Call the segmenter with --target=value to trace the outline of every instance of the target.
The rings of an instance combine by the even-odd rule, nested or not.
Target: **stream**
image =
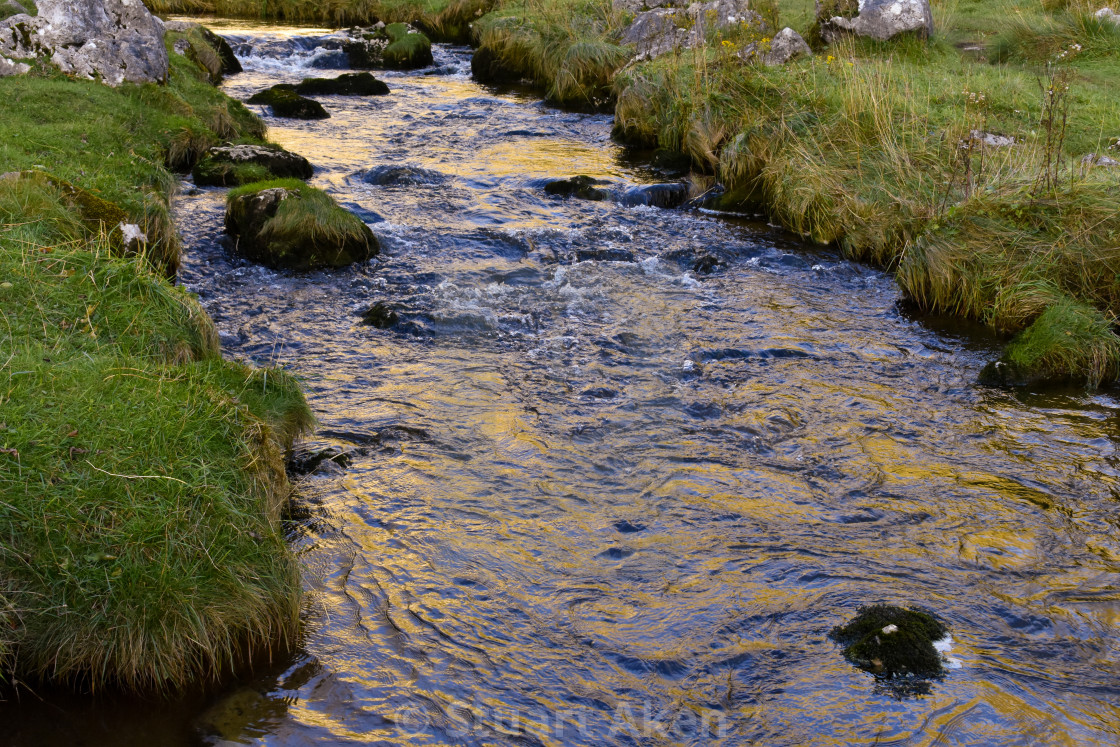
[[[214,317],[227,355],[286,367],[301,376],[320,425],[309,445],[347,455],[298,480],[292,545],[303,563],[307,603],[304,638],[295,653],[216,693],[172,704],[51,700],[26,704],[5,727],[13,743],[105,744],[720,745],[1116,745],[1120,738],[1120,396],[1111,391],[1009,392],[975,386],[978,371],[998,352],[999,340],[966,324],[908,314],[891,276],[802,241],[756,218],[548,196],[546,180],[583,174],[604,180],[618,193],[675,177],[610,140],[610,116],[556,111],[525,91],[483,88],[470,79],[470,50],[437,45],[433,69],[379,73],[392,94],[373,98],[318,97],[333,117],[311,122],[267,118],[271,139],[312,160],[317,185],[367,220],[383,246],[375,262],[341,271],[290,275],[238,260],[222,245],[224,190],[187,188],[175,205],[186,244],[182,280]],[[923,694],[902,695],[849,664],[827,633],[873,602],[922,606],[952,627],[952,667]],[[247,70],[223,84],[239,100],[272,84],[337,73],[338,53],[323,48],[324,30],[209,21],[233,42]],[[380,302],[397,315],[385,329],[362,324],[361,313]]]

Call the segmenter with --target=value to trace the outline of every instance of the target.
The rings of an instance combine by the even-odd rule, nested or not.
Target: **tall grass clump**
[[[517,0],[482,18],[475,26],[476,54],[475,73],[482,81],[523,78],[544,90],[548,100],[567,106],[598,108],[612,101],[613,74],[630,58],[629,52],[614,41],[614,35],[621,27],[623,20],[608,0]]]

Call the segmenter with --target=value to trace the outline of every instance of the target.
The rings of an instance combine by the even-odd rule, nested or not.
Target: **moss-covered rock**
[[[358,218],[342,208],[326,193],[295,180],[276,180],[246,185],[230,192],[227,206],[226,227],[229,234],[236,239],[236,250],[244,256],[272,267],[281,269],[304,270],[344,266],[369,259],[379,253],[379,245],[371,230]]]
[[[934,642],[944,638],[948,632],[946,626],[926,611],[883,605],[861,607],[856,617],[846,625],[834,628],[829,635],[844,647],[843,653],[847,659],[860,668],[885,678],[907,675],[922,677],[936,677],[944,673],[941,655],[934,646]]]
[[[389,94],[390,90],[387,84],[367,72],[343,74],[335,78],[309,78],[294,86],[295,93],[302,96],[327,95],[354,96],[376,96]]]
[[[389,45],[385,48],[382,55],[384,66],[393,69],[415,69],[430,65],[434,62],[431,43],[427,36],[422,33],[411,30],[406,24],[396,23],[386,27],[385,32],[390,41]]]
[[[248,103],[254,104],[267,105],[276,117],[311,120],[329,118],[330,115],[319,102],[304,97],[295,92],[295,87],[289,84],[280,84],[259,92],[248,99]]]
[[[980,383],[994,386],[1025,386],[1068,385],[1096,387],[1106,380],[1116,380],[1120,375],[1120,339],[1114,331],[1112,322],[1099,311],[1064,298],[1053,304],[1026,329],[1013,338],[999,359],[987,365],[981,373]]]
[[[275,145],[238,144],[211,148],[203,158],[197,163],[192,172],[196,185],[232,187],[275,178],[285,179],[290,178],[305,180],[313,176],[313,169],[307,159]]]

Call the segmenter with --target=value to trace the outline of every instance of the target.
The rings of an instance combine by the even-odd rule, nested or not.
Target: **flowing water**
[[[329,461],[298,483],[300,518],[292,542],[304,565],[308,604],[303,644],[273,669],[208,699],[184,704],[56,708],[53,725],[91,743],[431,744],[1112,745],[1120,741],[1120,401],[1115,392],[1032,395],[979,388],[973,382],[998,342],[966,329],[906,315],[892,277],[795,240],[758,220],[547,196],[544,180],[587,173],[619,191],[667,178],[611,141],[609,116],[557,112],[524,93],[480,88],[469,77],[469,49],[438,48],[434,70],[384,74],[392,95],[371,99],[323,97],[332,119],[310,123],[269,119],[272,138],[314,162],[318,184],[369,221],[384,250],[370,266],[294,276],[238,261],[221,244],[224,192],[192,189],[177,202],[187,247],[183,283],[202,296],[230,355],[283,365],[302,375],[320,426],[310,445],[348,454],[346,468]],[[926,606],[952,625],[954,666],[924,694],[906,696],[847,663],[827,633],[866,603]],[[340,60],[310,30],[227,26],[248,69],[224,85],[238,99],[277,82],[296,82]],[[386,329],[361,324],[361,313],[380,301],[397,315]]]

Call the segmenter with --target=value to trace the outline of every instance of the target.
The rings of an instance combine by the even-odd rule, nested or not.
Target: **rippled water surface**
[[[312,160],[319,184],[368,220],[384,246],[376,263],[344,271],[293,276],[241,262],[221,246],[223,191],[190,191],[177,202],[187,245],[184,280],[216,318],[227,354],[282,364],[302,375],[321,425],[312,445],[347,452],[350,466],[322,468],[299,483],[300,528],[292,540],[304,563],[308,605],[305,640],[289,661],[206,702],[150,708],[116,706],[83,734],[157,735],[163,740],[280,744],[1111,745],[1120,741],[1120,460],[1116,394],[1009,394],[972,384],[995,342],[901,312],[893,279],[746,219],[548,197],[543,180],[587,173],[617,190],[667,179],[610,141],[610,117],[559,112],[524,94],[487,90],[470,81],[468,50],[439,48],[434,70],[384,74],[392,95],[373,99],[322,98],[333,118],[306,123],[268,119],[272,138]],[[901,698],[846,662],[827,634],[861,605],[878,602],[929,607],[952,625],[955,667],[924,696]],[[312,39],[325,31],[229,26],[248,69],[224,86],[238,99],[277,82],[295,82],[338,59]],[[388,330],[361,324],[360,313],[381,301],[398,314]]]

